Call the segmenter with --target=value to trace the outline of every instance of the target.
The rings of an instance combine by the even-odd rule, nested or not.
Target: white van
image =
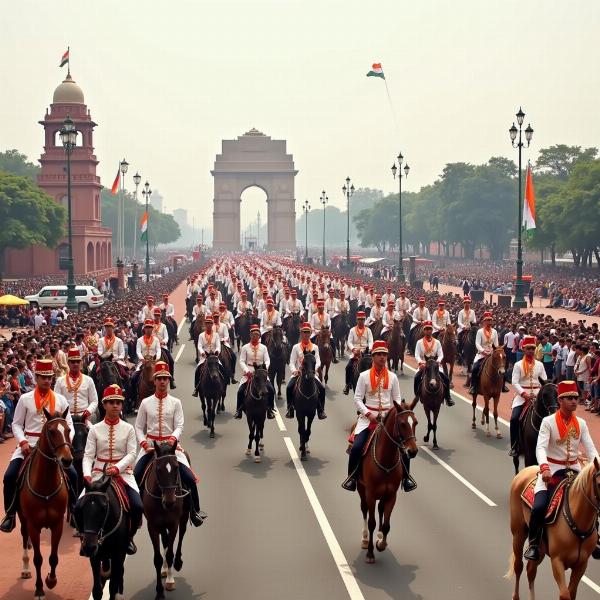
[[[34,307],[62,307],[66,304],[67,298],[67,285],[58,286],[45,286],[36,294],[24,297]],[[75,295],[78,306],[80,312],[93,308],[101,307],[104,303],[104,297],[102,293],[93,286],[75,286]]]

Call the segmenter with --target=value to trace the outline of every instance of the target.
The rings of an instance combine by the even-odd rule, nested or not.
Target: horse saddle
[[[522,407],[522,409],[520,413],[519,418],[520,423],[524,423],[525,422],[528,415],[529,415],[533,408],[533,404],[528,400]]]
[[[369,450],[376,433],[377,427],[374,425],[370,424],[369,428],[370,432],[369,436],[363,448],[361,457],[365,457]],[[351,446],[354,443],[356,423],[352,428],[351,432],[348,438],[348,442]]]
[[[545,523],[550,525],[555,522],[564,498],[565,491],[567,491],[571,484],[571,479],[565,474],[557,476],[553,476],[549,486],[554,486],[552,492],[545,516]],[[528,508],[532,509],[534,500],[534,490],[537,480],[537,476],[530,481],[521,495],[521,499]]]
[[[125,486],[126,485],[123,479],[117,476],[112,478],[111,482],[111,486],[117,498],[120,505],[124,512],[129,513],[130,511],[130,505],[129,500]]]

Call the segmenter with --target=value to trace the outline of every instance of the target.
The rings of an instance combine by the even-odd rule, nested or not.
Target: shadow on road
[[[200,600],[205,597],[206,592],[195,592],[185,579],[175,576],[176,584],[176,590],[168,592],[168,598],[172,600],[184,599],[187,600]],[[147,600],[155,597],[155,582],[153,582],[144,589],[131,596],[126,596],[132,600]]]
[[[265,479],[275,462],[274,460],[266,456],[261,453],[261,463],[254,463],[254,455],[252,452],[252,455],[244,458],[234,467],[236,470],[250,475],[256,479]],[[241,448],[240,452],[241,454],[245,451]]]

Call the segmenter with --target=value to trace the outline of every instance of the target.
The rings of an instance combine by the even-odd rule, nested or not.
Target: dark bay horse
[[[172,316],[166,317],[166,311],[163,309],[161,312],[161,322],[166,325],[169,340],[167,346],[168,350],[172,353],[174,345],[179,343],[178,334],[178,326],[176,321]]]
[[[422,323],[418,323],[413,328],[409,330],[408,347],[409,352],[414,356],[416,345],[419,339],[420,339],[424,336],[423,327]]]
[[[82,414],[73,414],[72,417],[74,428],[72,436],[72,446],[73,464],[78,476],[78,487],[75,491],[77,498],[84,487],[84,483],[82,469],[82,462],[88,435],[88,429],[85,423],[85,420]]]
[[[440,336],[439,340],[441,344],[443,355],[442,366],[446,375],[447,375],[450,383],[450,388],[454,387],[452,382],[453,372],[457,354],[457,344],[456,331],[454,325],[448,324],[443,332]]]
[[[477,329],[474,325],[470,329],[462,331],[460,335],[462,338],[462,362],[467,375],[466,385],[468,388],[471,384],[471,371],[475,356],[476,356],[477,352],[475,341],[476,341]]]
[[[283,325],[285,330],[288,343],[291,347],[298,343],[300,336],[301,317],[299,313],[293,313],[284,319]]]
[[[240,351],[240,347],[250,342],[250,327],[252,323],[252,316],[251,311],[249,308],[246,312],[238,316],[235,320],[235,328],[237,335],[237,348],[238,354]]]
[[[404,477],[403,453],[413,457],[417,454],[416,432],[417,420],[414,414],[406,404],[394,402],[394,407],[390,410],[383,423],[379,423],[369,451],[362,460],[362,467],[357,486],[361,501],[361,509],[364,522],[361,547],[367,550],[366,562],[370,564],[375,563],[374,546],[381,552],[386,550],[391,516],[396,500],[398,490]],[[373,542],[373,536],[376,525],[376,503],[379,515],[379,529],[375,546]]]
[[[177,442],[172,445],[166,442],[160,444],[154,443],[155,452],[145,479],[142,497],[148,530],[154,552],[154,565],[156,572],[156,593],[155,600],[165,600],[164,589],[171,592],[176,586],[172,570],[180,571],[182,567],[182,544],[189,516],[189,492],[183,488],[176,454]],[[179,538],[176,554],[173,549],[179,531]],[[164,563],[161,548],[161,539],[164,552]],[[166,578],[165,585],[161,582],[164,575]]]
[[[402,325],[402,321],[395,321],[388,337],[388,367],[396,372],[398,371],[398,366],[400,365],[401,374],[404,374],[403,368],[406,339]]]
[[[316,360],[314,352],[304,351],[304,356],[300,373],[296,381],[296,385],[293,391],[294,404],[296,411],[300,441],[299,451],[301,460],[307,460],[309,451],[308,448],[308,443],[311,433],[311,428],[317,409],[319,401],[315,370]]]
[[[107,386],[116,384],[123,389],[124,383],[120,375],[117,367],[112,360],[113,356],[112,353],[99,357],[99,362],[93,372],[93,379],[96,387],[98,398],[102,398],[103,393]],[[100,419],[104,419],[105,413],[102,403],[99,403],[98,410]]]
[[[354,368],[352,382],[352,388],[355,392],[358,379],[361,373],[365,371],[370,369],[373,365],[372,355],[370,353],[368,349],[359,356],[359,358],[354,363]]]
[[[71,466],[73,460],[70,441],[70,429],[66,420],[68,409],[61,413],[56,412],[51,414],[44,408],[45,423],[42,429],[38,443],[27,460],[22,484],[18,493],[19,502],[18,515],[20,520],[23,552],[23,562],[21,576],[24,580],[32,577],[29,566],[28,545],[30,540],[33,548],[36,577],[34,599],[39,600],[45,597],[41,573],[43,558],[40,546],[40,538],[41,530],[46,528],[51,530],[51,546],[49,559],[50,571],[45,579],[45,585],[52,590],[57,584],[56,569],[58,562],[58,549],[62,533],[68,501],[67,476],[63,470]]]
[[[202,407],[204,425],[210,429],[210,437],[215,438],[214,424],[218,408],[224,397],[226,386],[219,368],[219,359],[216,354],[208,353],[205,361],[201,368],[200,377],[199,389],[198,389]]]
[[[546,383],[540,390],[536,397],[535,401],[527,407],[522,408],[525,412],[520,420],[519,433],[519,444],[520,452],[524,457],[525,467],[531,466],[537,464],[536,451],[537,440],[541,423],[544,417],[555,413],[558,408],[557,401],[557,386],[552,383]],[[519,456],[514,456],[513,461],[516,475],[519,471]]]
[[[192,323],[191,328],[192,337],[196,353],[196,364],[199,360],[198,351],[198,339],[200,335],[204,330],[204,315],[200,313]]]
[[[485,359],[481,367],[477,394],[473,396],[472,404],[473,410],[472,429],[476,429],[476,422],[475,413],[477,405],[477,395],[481,394],[484,400],[484,404],[481,421],[481,425],[486,427],[486,436],[491,437],[489,421],[489,399],[493,398],[493,412],[496,435],[496,439],[501,439],[502,435],[498,427],[498,405],[500,398],[504,381],[506,358],[503,346],[499,346]]]
[[[381,317],[380,319],[375,320],[369,327],[371,330],[373,336],[373,340],[376,341],[381,339],[381,332],[383,328],[383,325]]]
[[[318,370],[319,379],[326,385],[328,381],[328,377],[329,371],[333,357],[333,350],[331,340],[330,332],[329,328],[323,328],[316,334],[316,341],[319,353],[321,364]]]
[[[254,371],[251,378],[246,387],[246,391],[244,399],[244,406],[246,414],[249,431],[249,440],[246,455],[250,456],[252,452],[252,443],[255,442],[254,462],[257,463],[261,462],[259,446],[262,447],[262,442],[264,427],[266,417],[268,398],[268,389],[267,385],[268,375],[265,364],[259,366],[254,363]]]
[[[282,327],[275,325],[270,332],[266,344],[270,360],[268,373],[271,383],[277,390],[277,397],[281,399],[281,386],[285,378],[285,370],[288,359],[288,346],[284,340]]]
[[[440,376],[439,365],[435,359],[429,358],[426,362],[420,388],[417,397],[422,402],[427,419],[427,432],[423,439],[425,443],[429,443],[430,433],[433,432],[433,450],[439,449],[437,441],[437,421],[440,409],[444,399],[444,384]],[[413,410],[415,402],[410,406]]]
[[[154,376],[154,367],[156,362],[153,358],[147,357],[142,365],[138,384],[137,395],[134,401],[134,408],[138,410],[142,400],[155,393]]]
[[[335,318],[332,332],[333,334],[333,343],[335,352],[339,358],[343,358],[350,329],[349,318],[348,312],[342,312]]]
[[[93,576],[92,596],[94,600],[102,600],[105,580],[110,577],[109,590],[109,600],[116,600],[123,597],[124,583],[124,567],[130,527],[128,514],[124,509],[113,486],[112,478],[106,476],[95,482],[85,484],[86,494],[79,500],[81,527],[83,532],[81,553],[89,558]]]

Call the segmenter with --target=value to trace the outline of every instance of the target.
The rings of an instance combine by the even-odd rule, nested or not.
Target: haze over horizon
[[[386,0],[370,6],[356,1],[180,0],[176,10],[156,1],[126,4],[110,0],[93,5],[58,0],[47,5],[28,0],[4,7],[5,26],[1,42],[5,58],[0,69],[4,87],[0,99],[0,151],[15,147],[35,162],[42,152],[43,130],[38,124],[67,70],[57,68],[62,54],[70,45],[72,73],[96,122],[95,143],[103,186],[111,186],[119,160],[125,156],[131,165],[126,184],[132,190],[131,175],[137,171],[163,194],[169,211],[184,207],[197,228],[212,228],[213,181],[210,172],[223,139],[233,139],[254,127],[275,139],[285,139],[296,164],[296,214],[306,198],[317,209],[319,195],[324,188],[332,204],[343,208],[342,184],[349,174],[355,186],[397,190],[389,168],[400,150],[412,168],[404,189],[415,191],[435,180],[447,162],[484,162],[496,154],[516,160],[507,132],[521,104],[535,131],[531,149],[523,157],[534,161],[540,148],[559,143],[587,146],[600,146],[600,121],[592,118],[600,91],[600,76],[589,48],[595,47],[600,23],[600,5],[577,0],[570,3],[508,0],[498,4],[462,0],[449,4],[428,0],[416,5]],[[257,209],[266,220],[264,194],[254,188],[245,192],[242,204],[242,230],[256,220]],[[373,62],[381,62],[386,75],[393,112],[382,80],[365,77]]]

